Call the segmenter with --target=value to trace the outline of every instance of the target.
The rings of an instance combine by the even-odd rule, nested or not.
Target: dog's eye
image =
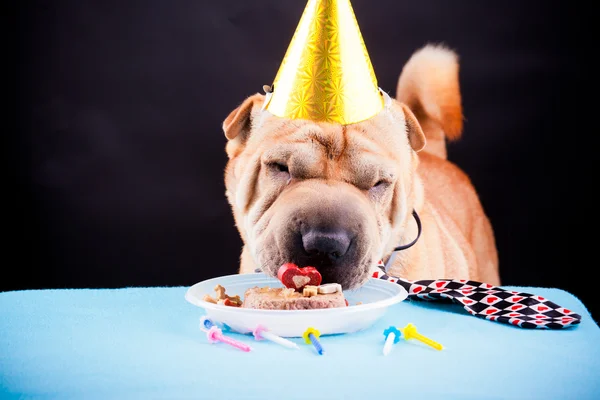
[[[270,164],[271,168],[272,168],[280,172],[290,172],[290,171],[287,166],[287,165],[279,163],[272,163]]]
[[[386,189],[390,186],[390,182],[386,180],[379,180],[373,185],[369,191],[369,193],[377,198],[380,198],[385,192],[386,194]]]
[[[273,162],[268,164],[269,167],[278,172],[282,172],[289,173],[289,170],[287,165],[281,163],[275,162]]]

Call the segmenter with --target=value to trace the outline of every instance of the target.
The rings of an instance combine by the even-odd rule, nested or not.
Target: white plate
[[[264,326],[275,334],[284,337],[300,337],[308,327],[313,327],[320,331],[321,335],[349,333],[359,331],[370,327],[386,313],[387,308],[402,301],[407,298],[408,294],[404,288],[397,284],[378,279],[370,278],[366,284],[357,289],[343,292],[349,303],[349,307],[310,310],[263,310],[232,307],[210,303],[203,300],[204,295],[208,294],[214,297],[214,288],[218,283],[226,289],[226,293],[231,296],[239,295],[242,299],[246,290],[253,287],[283,287],[280,280],[261,274],[242,274],[230,275],[211,279],[200,282],[190,287],[185,294],[185,299],[192,304],[205,309],[207,317],[218,323],[225,324],[231,329],[240,333],[249,333],[259,324]],[[355,304],[362,301],[361,305]]]

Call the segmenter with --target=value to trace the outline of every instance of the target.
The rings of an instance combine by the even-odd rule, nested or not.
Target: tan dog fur
[[[367,279],[374,264],[380,259],[387,260],[394,247],[412,241],[418,233],[411,211],[418,211],[423,227],[422,236],[414,246],[398,253],[389,273],[409,279],[430,279],[443,278],[470,279],[500,285],[498,261],[492,228],[474,188],[466,174],[446,159],[446,140],[460,138],[463,124],[457,57],[451,50],[438,46],[426,46],[413,55],[400,74],[396,98],[378,115],[366,121],[348,126],[278,118],[262,110],[264,95],[256,94],[249,97],[224,120],[223,129],[228,140],[226,149],[229,159],[225,172],[226,195],[244,245],[241,256],[240,273],[250,273],[260,266],[267,274],[275,275],[278,267],[289,260],[296,234],[310,219],[334,224],[343,219],[344,228],[355,234],[352,264],[325,274],[324,279],[335,280],[347,288],[359,286]]]

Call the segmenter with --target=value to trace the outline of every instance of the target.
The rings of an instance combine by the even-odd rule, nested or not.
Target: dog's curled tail
[[[396,100],[405,103],[413,112],[421,125],[427,141],[424,151],[446,158],[446,139],[453,141],[461,137],[463,126],[463,119],[460,88],[459,83],[459,64],[457,54],[445,46],[429,44],[414,53],[404,67],[399,77],[396,94]]]

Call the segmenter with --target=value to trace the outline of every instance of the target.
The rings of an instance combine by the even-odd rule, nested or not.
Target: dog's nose
[[[311,230],[302,235],[302,241],[304,249],[310,256],[327,256],[333,263],[345,255],[348,251],[352,241],[349,233],[345,231],[329,232],[315,230]]]

